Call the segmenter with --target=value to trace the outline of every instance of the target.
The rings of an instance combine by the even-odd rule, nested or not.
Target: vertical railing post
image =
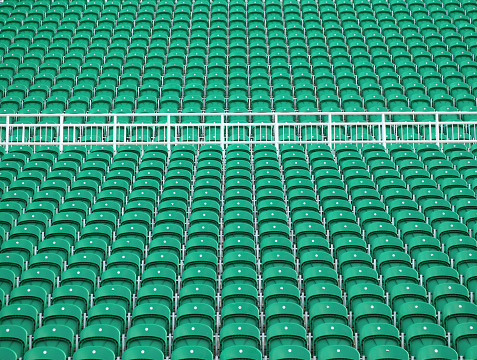
[[[113,118],[113,149],[115,153],[117,149],[117,115],[114,115]]]
[[[279,135],[278,120],[278,116],[276,113],[273,115],[274,119],[274,128],[275,146],[278,153],[279,147]]]
[[[169,152],[171,149],[171,141],[170,136],[171,128],[170,119],[170,115],[167,115],[166,119],[166,136],[167,148]]]
[[[386,149],[386,128],[385,119],[385,115],[383,112],[381,121],[382,125],[382,144],[385,149]]]
[[[225,119],[223,113],[220,118],[220,145],[222,149],[222,153],[223,152],[226,150],[225,147]]]
[[[328,144],[331,150],[332,144],[332,116],[330,113],[328,116],[328,136],[327,134],[328,140]]]
[[[76,126],[81,124],[81,122],[78,123],[80,124],[72,124],[72,132],[73,134],[72,139],[73,144],[75,144],[77,139],[76,137],[77,131],[79,135],[80,134],[82,133],[82,129],[83,128]],[[84,121],[85,123],[87,120],[87,116],[85,116]]]
[[[440,146],[440,130],[439,121],[439,117],[438,113],[436,113],[435,118],[435,123],[436,143],[439,148]]]
[[[59,146],[60,153],[64,152],[63,151],[63,147],[64,131],[64,117],[62,114],[60,117],[60,125],[59,138],[60,136],[59,143],[60,141]]]
[[[8,154],[9,146],[9,127],[10,117],[8,116],[6,116],[6,130],[5,137],[6,135],[5,144],[5,150]]]

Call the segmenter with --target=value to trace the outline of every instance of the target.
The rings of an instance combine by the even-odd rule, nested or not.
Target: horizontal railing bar
[[[205,127],[218,128],[222,125],[219,123],[172,123],[168,124],[160,123],[145,124],[141,123],[134,123],[124,124],[116,123],[117,128],[127,128],[132,127],[139,128],[154,127],[165,128],[169,126],[178,128],[191,127]],[[78,124],[41,124],[37,123],[33,124],[23,124],[9,123],[8,127],[28,128],[33,127],[48,128],[52,127],[57,128],[61,126],[72,128],[99,127],[112,127],[114,123],[96,124],[86,123]],[[305,126],[328,127],[330,124],[329,122],[306,122],[282,123],[278,122],[278,127],[301,127]],[[383,122],[344,122],[342,123],[332,122],[331,126],[336,127],[345,127],[354,126],[358,127],[375,126],[381,126]],[[385,122],[386,126],[427,126],[431,125],[435,127],[436,121],[429,121],[427,122]],[[224,123],[223,126],[228,127],[275,127],[274,123]],[[464,125],[473,126],[477,125],[477,113],[476,115],[476,121],[437,121],[442,125]],[[0,124],[0,127],[5,127],[7,124]]]
[[[432,112],[414,111],[399,112],[393,111],[388,112],[267,112],[253,113],[249,112],[243,113],[231,113],[227,112],[219,113],[140,113],[73,113],[69,114],[65,113],[51,114],[0,114],[0,118],[8,116],[11,117],[58,117],[62,116],[67,117],[102,117],[106,116],[111,117],[116,116],[121,117],[125,116],[132,117],[145,117],[150,116],[171,117],[178,116],[182,117],[213,116],[219,117],[223,115],[226,117],[239,116],[304,116],[308,115],[325,116],[331,115],[336,116],[365,115],[383,115],[387,116],[400,115],[477,115],[477,111],[436,111]]]

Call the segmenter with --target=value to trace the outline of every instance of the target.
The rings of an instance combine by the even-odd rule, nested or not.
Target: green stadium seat
[[[89,293],[87,294],[93,293],[96,286],[96,276],[92,270],[86,269],[68,269],[62,273],[61,277],[60,286],[82,286]]]
[[[421,348],[417,354],[416,358],[420,360],[428,360],[433,359],[437,356],[439,356],[439,359],[445,359],[449,360],[458,359],[457,352],[453,349],[449,347],[445,346],[433,345],[429,345]]]
[[[64,325],[43,325],[36,330],[34,334],[34,338],[33,345],[36,347],[52,347],[61,350],[64,354],[68,356],[72,353],[73,349],[74,339],[74,333],[72,329]]]
[[[390,294],[391,304],[392,309],[398,309],[405,303],[419,301],[427,302],[427,293],[425,288],[417,284],[407,283],[394,286]]]
[[[166,330],[165,330],[159,326],[151,324],[145,325],[136,325],[132,327],[128,330],[126,343],[128,348],[141,347],[146,346],[149,348],[154,348],[159,349],[163,354],[166,349]]]
[[[213,353],[208,349],[200,346],[192,345],[185,345],[187,346],[182,346],[174,350],[171,355],[171,359],[178,360],[182,360],[194,358],[195,359],[205,360],[209,360],[213,359]]]
[[[258,360],[262,358],[261,352],[257,349],[253,347],[249,346],[236,345],[234,346],[230,346],[226,349],[222,350],[220,354],[220,360],[229,360],[234,359],[238,357],[243,357],[247,359],[256,359]]]
[[[183,347],[187,347],[194,346],[211,350],[212,348],[212,340],[213,332],[210,328],[205,325],[201,324],[197,324],[184,324],[179,326],[175,328],[174,333],[173,345],[175,349]]]
[[[474,304],[461,301],[456,301],[447,305],[446,305],[442,313],[443,315],[445,328],[449,330],[452,333],[454,333],[454,328],[459,325],[465,323],[473,322],[475,317],[475,311]]]
[[[215,312],[213,308],[207,304],[195,303],[189,303],[187,304],[183,304],[177,311],[177,323],[178,325],[190,323],[200,323],[206,325],[211,328],[214,328],[215,322]]]
[[[392,315],[391,310],[386,304],[366,302],[357,305],[353,312],[353,319],[355,328],[361,333],[361,329],[367,324],[390,324]]]
[[[107,322],[107,324],[116,327],[122,334],[125,330],[126,316],[126,310],[122,306],[115,304],[105,303],[107,304],[97,304],[91,307],[88,311],[88,321],[87,325],[90,326],[97,324],[99,325]]]
[[[26,330],[29,334],[33,332],[37,326],[38,320],[38,313],[36,309],[31,305],[25,304],[23,305],[10,305],[4,306],[0,312],[0,325],[12,325],[19,326]]]
[[[305,329],[301,326],[296,324],[285,324],[281,323],[270,326],[267,330],[267,339],[268,349],[272,349],[277,346],[277,344],[281,345],[290,346],[299,346],[306,347],[306,341],[305,339],[306,333]]]
[[[320,353],[321,349],[324,349],[330,346],[341,346],[345,347],[353,345],[352,335],[352,331],[347,325],[339,324],[320,324],[313,330],[314,338],[314,348],[316,352]]]
[[[400,345],[399,332],[395,327],[389,324],[373,324],[369,323],[361,328],[360,335],[360,347],[365,354],[366,354],[372,349],[377,346],[383,346],[381,345],[389,346],[393,345],[398,347]]]
[[[445,346],[447,343],[445,330],[440,326],[436,324],[414,324],[409,326],[406,333],[406,343],[409,350],[410,354],[417,354],[418,352],[422,352],[422,349],[428,346]]]
[[[126,360],[136,360],[143,359],[147,360],[160,359],[158,360],[164,359],[163,353],[158,349],[153,347],[147,346],[136,346],[126,350],[122,355],[122,358]]]
[[[221,317],[223,326],[233,323],[249,323],[255,325],[258,329],[259,323],[259,311],[257,307],[251,304],[243,303],[234,303],[226,305],[222,308],[221,313]]]
[[[438,310],[443,310],[445,306],[449,303],[457,301],[469,301],[469,296],[468,289],[463,286],[459,284],[448,284],[443,283],[436,286],[433,290],[433,302]]]
[[[1,263],[1,268],[6,269],[12,271],[15,277],[18,277],[24,269],[25,263],[24,265],[24,260],[20,255],[12,253],[8,253],[10,254],[2,254],[0,255]]]
[[[409,355],[406,350],[402,348],[397,346],[387,345],[379,345],[374,347],[369,351],[368,355],[369,359],[383,359],[391,356],[391,358],[396,360],[400,359],[404,360],[409,359]]]
[[[348,325],[348,313],[346,308],[342,304],[334,303],[323,302],[315,304],[311,307],[309,311],[310,317],[310,324],[311,328],[317,327],[316,325],[325,323],[339,323],[344,325]]]
[[[399,328],[406,332],[407,328],[411,325],[417,323],[436,323],[436,310],[432,305],[418,301],[414,302],[411,302],[401,305],[398,310],[398,322]]]
[[[27,347],[27,336],[28,334],[25,329],[17,325],[0,325],[0,345],[2,349],[6,353],[6,357],[10,357],[13,358],[12,355],[16,357],[22,357]]]
[[[115,354],[119,352],[120,338],[120,332],[115,326],[104,324],[99,325],[90,325],[83,329],[80,334],[80,348],[87,347],[97,347],[101,348],[103,347],[111,351]]]
[[[250,324],[242,324],[232,324],[226,325],[221,328],[220,335],[221,346],[224,350],[231,346],[242,346],[253,347],[258,348],[260,343],[259,338],[260,337],[258,328]]]
[[[57,305],[52,305],[46,308],[44,312],[43,323],[46,325],[61,325],[68,326],[73,332],[75,334],[79,333],[80,329],[82,325],[82,316],[83,314],[80,308],[75,305],[69,304],[55,304]]]
[[[294,345],[284,345],[274,348],[271,352],[270,359],[277,359],[275,360],[283,359],[287,359],[291,358],[304,360],[311,359],[310,352],[306,348]]]
[[[76,360],[81,360],[92,359],[96,360],[103,359],[107,359],[107,360],[116,358],[114,352],[110,349],[106,347],[99,345],[93,345],[91,346],[86,346],[81,348],[75,352],[73,358]]]
[[[52,306],[56,304],[71,304],[77,306],[82,312],[86,311],[89,303],[89,294],[86,288],[76,285],[71,286],[61,286],[57,288],[53,291],[52,298]]]
[[[320,359],[325,359],[329,360],[333,359],[346,360],[356,360],[360,358],[359,353],[354,347],[345,345],[328,345],[318,351],[318,355]]]
[[[67,359],[65,353],[61,350],[57,348],[49,346],[41,346],[31,349],[25,353],[24,358],[25,359],[43,359],[48,360],[46,359],[59,360],[63,360]]]

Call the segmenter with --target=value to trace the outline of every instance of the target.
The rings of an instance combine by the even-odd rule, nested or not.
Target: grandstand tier
[[[459,145],[390,145],[386,149],[378,144],[310,145],[288,144],[279,146],[234,144],[224,150],[217,145],[175,145],[170,152],[164,145],[121,145],[115,153],[110,146],[70,146],[60,152],[54,146],[11,146],[1,159],[0,246],[0,350],[5,359],[282,359],[448,359],[473,358],[477,348],[476,272],[477,268],[477,205],[475,179],[477,149]]]
[[[0,133],[0,140],[12,142],[51,142],[59,139],[65,142],[110,141],[163,141],[170,138],[185,141],[214,141],[225,138],[235,140],[269,140],[276,136],[286,140],[318,140],[323,137],[336,140],[378,138],[416,140],[423,138],[465,140],[474,138],[477,131],[475,124],[469,129],[464,123],[475,120],[477,87],[477,6],[472,0],[395,0],[391,1],[333,0],[194,0],[91,0],[23,1],[7,0],[0,3],[0,114],[0,123],[15,126]],[[329,118],[307,112],[351,112],[331,117],[331,122],[378,123],[384,119],[379,115],[365,116],[363,112],[392,113],[383,120],[405,122],[408,126],[397,129],[390,126],[381,131],[372,127],[338,128],[330,134],[322,128],[289,129],[278,134],[268,129],[232,128],[226,134],[218,129],[220,123],[321,122]],[[449,113],[436,116],[441,122],[454,122],[437,129],[417,124],[435,120],[434,111]],[[188,127],[165,128],[165,123],[192,125]],[[205,130],[191,124],[206,124]],[[178,116],[156,116],[162,114],[182,114]],[[287,115],[269,116],[270,112]]]

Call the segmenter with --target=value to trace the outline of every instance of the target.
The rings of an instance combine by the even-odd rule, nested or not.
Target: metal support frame
[[[5,139],[0,139],[0,146],[4,146],[7,152],[11,144],[27,146],[46,145],[59,146],[60,150],[67,145],[112,145],[114,149],[123,144],[148,145],[164,144],[170,150],[174,145],[192,144],[190,145],[218,144],[224,148],[231,144],[272,144],[278,149],[280,145],[294,143],[303,144],[326,144],[331,147],[336,144],[381,144],[385,147],[399,143],[417,144],[422,143],[432,143],[441,146],[446,143],[477,143],[477,138],[470,138],[470,133],[454,132],[455,140],[449,137],[441,138],[441,116],[451,114],[461,118],[466,114],[471,121],[458,120],[445,122],[445,128],[457,127],[460,129],[477,128],[477,112],[466,112],[391,112],[333,113],[327,112],[305,113],[265,113],[253,114],[254,118],[262,116],[272,117],[272,122],[258,122],[230,123],[231,117],[240,116],[250,117],[251,113],[213,113],[187,114],[175,113],[161,114],[155,113],[133,114],[68,114],[68,117],[79,117],[89,119],[100,116],[108,117],[113,121],[103,124],[95,124],[91,122],[64,125],[65,114],[5,114],[6,123],[0,127],[5,128]],[[159,140],[152,136],[148,138],[132,139],[132,135],[118,139],[117,131],[127,126],[133,134],[135,129],[151,129],[152,134],[167,132],[163,138],[159,136]],[[113,132],[112,140],[81,139],[75,135],[93,127],[99,128],[104,132]],[[333,122],[333,116],[344,117],[348,115],[380,116],[381,122]],[[434,119],[426,122],[391,122],[393,115],[430,115],[434,115]],[[51,128],[58,130],[52,139],[42,138],[38,140],[25,134],[26,130],[36,130]],[[16,120],[19,116],[40,119],[49,117],[59,119],[56,123],[19,124]],[[417,127],[419,138],[411,139],[400,139],[387,134],[388,127],[392,135],[396,135],[407,130],[410,126]],[[191,115],[202,119],[206,116],[220,116],[220,123],[191,123],[187,121]],[[248,133],[250,138],[237,140],[228,138],[229,128],[241,130]],[[193,134],[200,134],[195,138],[177,138],[177,132],[180,127],[197,130]],[[145,124],[140,122],[140,118],[145,116],[153,117],[166,116],[166,123]],[[324,138],[308,140],[302,137],[303,129],[323,134]],[[300,115],[312,115],[326,119],[322,122],[299,122]],[[253,138],[254,127],[273,135],[265,140]],[[220,125],[220,137],[206,141],[201,131],[217,131]],[[138,123],[123,125],[117,119],[124,116],[136,119]],[[280,116],[294,117],[294,121],[283,123],[277,122]],[[10,135],[18,130],[24,135],[21,139],[10,139]],[[281,139],[280,134],[286,129],[295,137]],[[353,129],[362,129],[366,137],[354,136]],[[333,134],[335,130],[348,137],[334,139]],[[172,116],[180,117],[181,123],[171,123]],[[65,133],[65,126],[73,131]],[[380,135],[376,135],[376,129],[381,131]],[[432,129],[435,128],[435,139]]]

